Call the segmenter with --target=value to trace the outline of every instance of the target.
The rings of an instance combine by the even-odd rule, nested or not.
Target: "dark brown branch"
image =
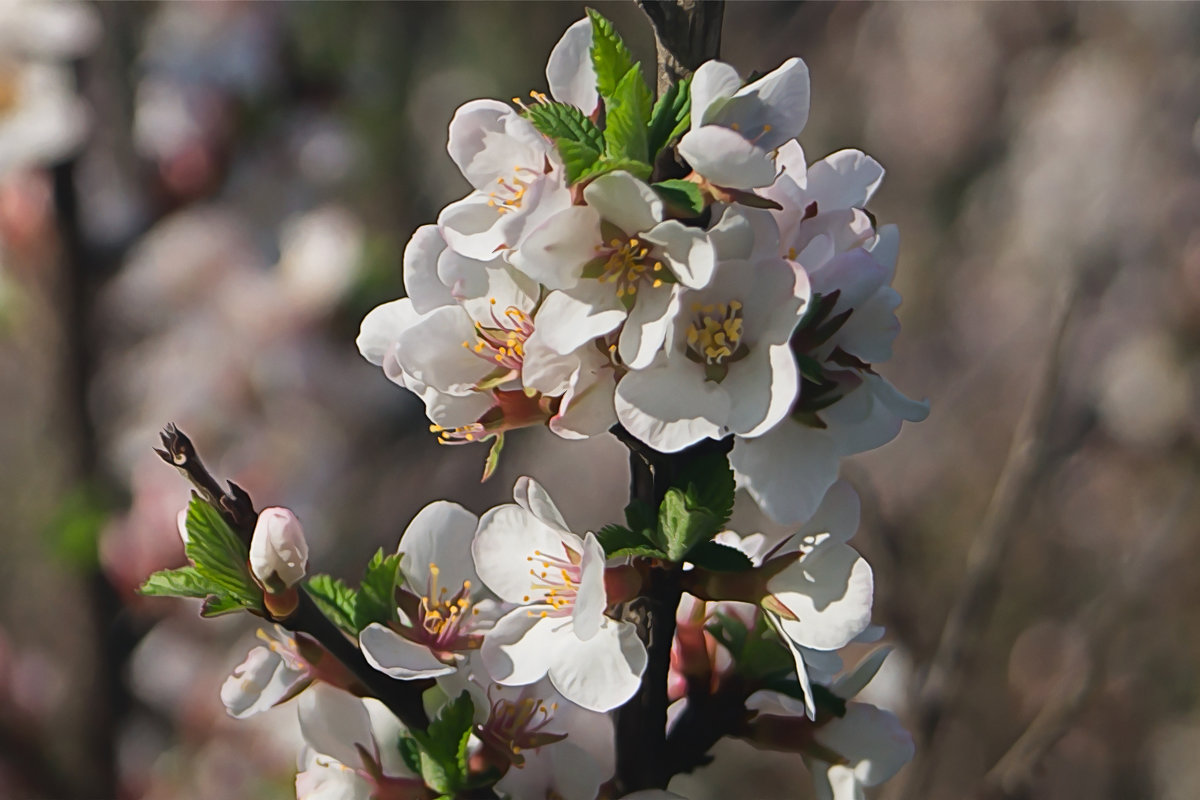
[[[337,627],[324,616],[306,592],[300,591],[297,609],[286,618],[276,621],[289,630],[311,636],[344,665],[357,680],[382,702],[409,728],[424,729],[429,723],[421,699],[421,693],[432,685],[432,681],[397,681],[376,670],[366,661],[361,652]],[[229,492],[223,490],[202,462],[189,438],[172,424],[168,424],[161,435],[164,448],[155,450],[165,461],[180,469],[206,501],[213,505],[231,527],[248,543],[252,537],[257,517],[251,498],[243,489],[229,481]]]
[[[638,4],[649,19],[655,32],[657,59],[657,87],[660,95],[672,85],[687,77],[704,62],[718,57],[720,51],[724,5],[724,0],[638,0]]]

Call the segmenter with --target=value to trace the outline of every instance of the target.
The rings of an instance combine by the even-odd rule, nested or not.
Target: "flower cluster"
[[[150,592],[205,598],[206,614],[245,608],[293,627],[252,651],[221,692],[231,715],[246,716],[300,694],[300,721],[306,744],[297,781],[298,798],[433,798],[487,791],[498,797],[585,800],[666,785],[668,778],[628,765],[671,755],[675,772],[705,763],[707,750],[722,734],[802,756],[822,797],[849,800],[892,776],[912,755],[913,743],[892,713],[854,699],[883,663],[887,648],[876,649],[847,671],[839,650],[875,642],[873,569],[849,543],[859,525],[859,496],[836,475],[841,457],[880,446],[927,410],[898,393],[872,366],[891,357],[899,298],[891,286],[899,237],[863,210],[884,174],[874,159],[845,150],[809,165],[796,139],[808,116],[808,70],[797,58],[747,85],[730,65],[710,61],[656,101],[610,23],[591,11],[555,46],[546,71],[551,93],[511,105],[483,99],[464,104],[450,124],[449,153],[474,189],[415,233],[403,257],[407,297],[376,308],[363,321],[358,348],[392,380],[421,397],[435,432],[448,444],[495,439],[486,478],[508,430],[542,423],[564,438],[584,438],[619,428],[642,464],[623,522],[580,535],[534,478],[519,478],[511,502],[477,514],[453,502],[435,501],[416,514],[392,555],[376,554],[357,589],[323,574],[306,577],[308,549],[298,520],[285,509],[266,509],[245,544],[223,530],[223,516],[197,499],[180,518],[192,567],[151,576]],[[727,530],[738,487],[792,533],[773,537]],[[380,733],[364,697],[391,698],[393,686],[407,698],[389,705],[408,726],[400,735]],[[169,429],[164,456],[178,466],[190,456]],[[356,674],[339,655],[351,639],[365,665]],[[654,727],[644,754],[630,732]],[[303,634],[332,628],[336,642]],[[315,609],[326,618],[314,627],[304,616]],[[674,700],[662,741],[665,701]]]
[[[652,109],[637,66],[605,61],[612,29],[587,17],[572,26],[552,52],[547,69],[549,95],[533,92],[530,104],[475,100],[459,108],[449,125],[449,154],[474,189],[413,235],[404,255],[405,298],[377,307],[363,320],[359,350],[397,383],[419,395],[442,443],[501,440],[507,430],[543,423],[563,438],[593,437],[618,425],[654,450],[672,454],[707,439],[734,438],[732,462],[740,485],[777,521],[796,524],[808,518],[835,479],[839,458],[882,445],[897,435],[902,421],[923,419],[927,406],[903,398],[872,366],[891,356],[899,297],[891,287],[899,239],[895,226],[878,227],[864,209],[884,175],[879,163],[858,151],[843,150],[810,165],[796,140],[808,118],[809,74],[799,58],[746,85],[730,65],[711,61]]]

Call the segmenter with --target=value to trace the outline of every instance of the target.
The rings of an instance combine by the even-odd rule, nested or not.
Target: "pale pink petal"
[[[615,171],[601,176],[590,183],[584,190],[584,197],[589,206],[593,207],[603,219],[615,225],[631,237],[649,230],[662,220],[663,210],[662,199],[646,184],[625,171]]]
[[[710,60],[702,64],[693,75],[690,92],[691,98],[691,129],[697,129],[709,122],[709,117],[715,115],[720,109],[721,103],[734,95],[742,85],[742,80],[735,68],[726,63],[714,60]]]
[[[544,656],[550,659],[549,676],[552,683],[565,697],[586,709],[602,712],[610,710],[624,704],[637,690],[648,659],[646,651],[633,625],[605,618],[596,634],[585,642],[573,636],[568,644],[554,647]]]
[[[717,186],[738,189],[749,189],[768,186],[774,181],[776,174],[775,164],[766,151],[751,143],[731,129],[715,125],[707,125],[701,128],[694,128],[679,141],[678,150],[695,171]]]
[[[597,108],[599,98],[596,88],[596,77],[592,64],[590,52],[592,41],[592,24],[590,18],[585,17],[570,26],[551,52],[547,62],[546,75],[551,94],[555,100],[575,106],[589,115]]]
[[[456,672],[455,666],[445,664],[433,655],[429,648],[406,639],[384,626],[373,622],[359,634],[359,644],[364,657],[371,666],[395,679],[408,680],[438,677]]]
[[[461,587],[464,581],[478,581],[470,551],[478,522],[477,516],[460,505],[449,501],[436,501],[423,507],[409,524],[401,537],[398,550],[401,554],[400,569],[405,578],[405,590],[420,596],[429,593],[431,565],[436,565],[438,572],[438,585],[453,593]]]
[[[454,303],[449,287],[440,280],[438,274],[438,258],[447,248],[436,225],[423,225],[416,230],[405,249],[403,257],[403,279],[407,294],[417,312],[425,313],[439,306]]]

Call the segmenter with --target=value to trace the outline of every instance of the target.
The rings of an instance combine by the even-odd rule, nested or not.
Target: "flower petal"
[[[650,186],[624,171],[615,171],[601,176],[590,183],[584,190],[584,200],[600,214],[601,218],[614,224],[630,236],[649,230],[663,219],[663,202]]]
[[[784,633],[798,645],[819,650],[834,650],[846,645],[869,625],[873,592],[872,569],[850,546],[836,544],[822,549],[819,559],[806,558],[787,567],[768,582],[768,590],[798,618],[794,620],[781,618],[779,624]]]
[[[547,491],[534,479],[523,475],[515,482],[513,494],[515,502],[521,507],[533,514],[536,518],[548,526],[564,531],[570,530],[561,513]]]
[[[359,643],[364,657],[371,666],[393,678],[401,680],[410,680],[438,677],[456,672],[456,667],[443,663],[426,647],[403,637],[379,623],[372,623],[359,634]]]
[[[766,151],[753,144],[731,129],[715,125],[707,125],[692,130],[679,141],[678,150],[695,171],[717,186],[738,189],[749,189],[768,186],[774,181],[776,174],[775,164]]]
[[[361,745],[371,754],[378,753],[372,732],[369,715],[362,701],[346,692],[323,683],[317,682],[299,696],[298,713],[301,731],[306,743],[319,753],[331,757],[348,766],[357,766],[361,764],[361,758],[354,745]]]
[[[680,357],[643,370],[631,371],[617,385],[615,403],[618,418],[630,433],[661,452],[676,452],[705,438],[719,438],[731,405],[729,396],[719,384],[704,380],[698,366]]]
[[[649,287],[642,290],[629,314],[618,341],[620,359],[631,369],[640,369],[649,366],[671,336],[673,323],[678,315],[680,292],[676,286],[664,285],[657,288]]]
[[[591,59],[592,25],[590,18],[585,17],[569,27],[550,53],[546,68],[546,75],[551,94],[557,101],[573,105],[589,116],[595,111],[599,101],[596,85],[596,77]]]
[[[403,279],[406,292],[417,312],[425,313],[439,306],[451,304],[454,300],[447,285],[440,280],[438,274],[438,258],[447,248],[437,225],[424,225],[417,228],[405,249],[403,256]]]
[[[616,298],[610,285],[588,280],[569,290],[552,291],[546,296],[535,318],[535,331],[543,343],[553,351],[563,355],[571,353],[594,339],[613,331],[629,314]]]
[[[828,432],[793,422],[784,422],[771,431],[771,435],[750,439],[737,438],[730,456],[738,487],[747,490],[762,510],[775,521],[785,524],[803,523],[816,511],[826,491],[836,480],[840,455],[833,438]]]
[[[409,524],[401,537],[398,550],[401,554],[400,569],[405,579],[405,589],[420,596],[428,595],[430,589],[431,565],[436,565],[439,573],[438,584],[453,593],[466,581],[479,582],[469,550],[477,529],[478,517],[457,503],[446,501],[436,501],[423,507]]]
[[[575,634],[581,640],[585,641],[596,635],[605,618],[604,613],[607,603],[604,581],[605,555],[603,548],[593,533],[589,532],[584,539],[581,565],[581,575],[572,612],[572,621]]]
[[[584,642],[573,636],[569,645],[553,647],[546,655],[550,659],[549,676],[552,683],[565,697],[586,709],[601,712],[616,708],[630,699],[640,686],[640,678],[646,667],[647,653],[633,625],[606,618],[596,634]]]
[[[684,225],[676,220],[669,220],[654,226],[641,238],[659,245],[662,249],[665,261],[683,286],[694,289],[702,288],[710,282],[716,265],[716,251],[707,234],[702,230]]]
[[[568,549],[578,552],[582,544],[577,536],[550,526],[536,517],[533,513],[517,505],[507,504],[490,509],[481,517],[477,534],[471,548],[478,574],[485,584],[503,600],[515,603],[528,603],[531,592],[530,557],[536,551],[565,557]]]
[[[715,60],[711,60],[702,64],[694,73],[691,85],[691,129],[697,129],[709,123],[711,117],[716,115],[724,101],[733,96],[742,87],[742,80],[736,69],[729,64]]]
[[[527,607],[518,607],[502,617],[485,636],[480,652],[484,664],[491,678],[499,684],[509,686],[530,684],[546,676],[551,654],[555,649],[568,648],[574,636],[564,640],[560,635],[563,625],[569,632],[570,622],[561,618],[539,617],[538,612]]]

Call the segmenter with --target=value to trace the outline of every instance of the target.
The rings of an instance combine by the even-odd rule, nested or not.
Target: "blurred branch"
[[[1014,432],[1008,454],[982,522],[968,553],[966,572],[959,594],[951,607],[918,698],[917,712],[918,755],[912,766],[902,796],[914,800],[926,797],[937,761],[937,739],[947,712],[958,700],[967,670],[981,639],[999,593],[999,573],[1020,522],[1033,499],[1049,461],[1048,437],[1059,405],[1058,389],[1067,353],[1067,334],[1074,314],[1082,298],[1086,270],[1079,270],[1062,296],[1053,327],[1045,363],[1028,398]]]
[[[1187,471],[1167,514],[1155,534],[1142,542],[1127,564],[1120,565],[1118,572],[1105,582],[1106,589],[1075,616],[1074,627],[1081,631],[1087,659],[1082,671],[1073,671],[1061,677],[1058,689],[1007,751],[984,777],[982,795],[989,800],[1016,800],[1028,792],[1036,770],[1046,755],[1069,730],[1101,684],[1104,672],[1104,653],[1118,631],[1118,616],[1145,587],[1154,585],[1153,579],[1167,559],[1170,545],[1180,540],[1184,525],[1194,519],[1195,506],[1194,487],[1199,471],[1194,468]]]

